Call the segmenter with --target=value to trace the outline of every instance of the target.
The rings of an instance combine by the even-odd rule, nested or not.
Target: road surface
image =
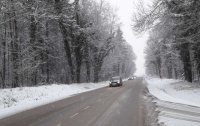
[[[89,92],[83,93],[60,101],[46,105],[30,110],[0,120],[0,126],[143,126],[143,121],[142,101],[141,97],[143,94],[144,85],[141,77],[137,79],[132,81],[126,81],[122,87],[107,87],[96,90]]]

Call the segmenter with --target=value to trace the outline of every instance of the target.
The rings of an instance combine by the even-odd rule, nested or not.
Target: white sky
[[[134,2],[132,2],[137,0],[106,0],[109,1],[114,7],[118,8],[118,10],[117,12],[120,19],[122,23],[122,29],[124,36],[124,37],[128,43],[129,42],[132,46],[134,51],[137,57],[136,62],[136,69],[137,67],[136,75],[140,75],[140,76],[145,74],[145,69],[144,65],[145,61],[144,56],[144,51],[146,44],[146,40],[147,42],[148,35],[143,35],[137,36],[133,33],[131,25],[133,24],[132,19],[133,13],[135,9],[134,8]]]

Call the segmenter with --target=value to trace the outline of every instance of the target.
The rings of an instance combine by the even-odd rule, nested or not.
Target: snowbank
[[[146,79],[148,86],[147,86],[150,93],[152,95],[158,99],[153,100],[155,101],[157,108],[158,113],[159,111],[159,123],[168,126],[200,126],[200,85],[198,84],[185,82],[181,80],[166,79],[162,79],[154,78],[152,79]]]
[[[108,82],[102,82],[100,83],[95,83],[97,84],[91,83],[75,84],[67,85],[61,84],[59,85],[55,84],[46,86],[34,87],[23,87],[12,89],[0,89],[0,119],[14,114],[20,112],[46,104],[60,100],[74,95],[80,93],[93,90],[104,87],[108,85]]]
[[[200,123],[196,122],[193,122],[185,120],[181,120],[173,118],[162,117],[161,116],[159,120],[166,123],[164,124],[167,126],[200,126]]]
[[[197,85],[197,84],[185,82],[181,80],[166,79],[162,79],[155,78],[151,79],[146,79],[146,80],[148,84],[148,88],[150,93],[159,99],[165,101],[184,104],[195,106],[196,106],[200,107],[200,86]]]

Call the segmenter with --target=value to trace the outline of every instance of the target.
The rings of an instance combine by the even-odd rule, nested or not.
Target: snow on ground
[[[108,85],[108,82],[102,82],[100,83],[95,83],[97,84],[92,83],[74,84],[69,85],[59,84],[60,85],[56,84],[46,86],[32,87],[23,87],[12,89],[0,89],[0,119],[17,113],[20,112],[30,109],[46,104],[60,100],[74,95],[80,93],[93,90],[104,87]]]
[[[161,100],[166,101],[177,103],[185,104],[189,105],[196,106],[200,107],[200,85],[192,83],[185,82],[181,80],[166,79],[162,79],[155,78],[151,79],[148,79],[146,80],[149,85],[148,86],[149,92],[156,97]]]
[[[165,125],[170,126],[200,126],[200,123],[196,122],[193,122],[185,120],[181,120],[173,118],[161,117],[158,119],[162,122],[165,122]]]
[[[200,85],[196,83],[191,83],[185,82],[181,80],[165,79],[152,78],[150,79],[146,79],[148,86],[147,86],[149,90],[150,94],[157,98],[153,101],[156,102],[158,111],[160,111],[159,116],[159,121],[160,123],[164,122],[165,125],[170,126],[200,126]]]

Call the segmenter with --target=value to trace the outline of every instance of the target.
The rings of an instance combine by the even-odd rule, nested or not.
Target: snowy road
[[[144,87],[142,79],[141,78],[133,81],[126,81],[123,87],[110,88],[108,87],[103,88],[89,92],[84,93],[53,103],[43,106],[30,110],[26,111],[10,117],[2,119],[0,121],[1,126],[143,126],[143,114],[141,107],[142,102],[141,99],[142,91]]]

